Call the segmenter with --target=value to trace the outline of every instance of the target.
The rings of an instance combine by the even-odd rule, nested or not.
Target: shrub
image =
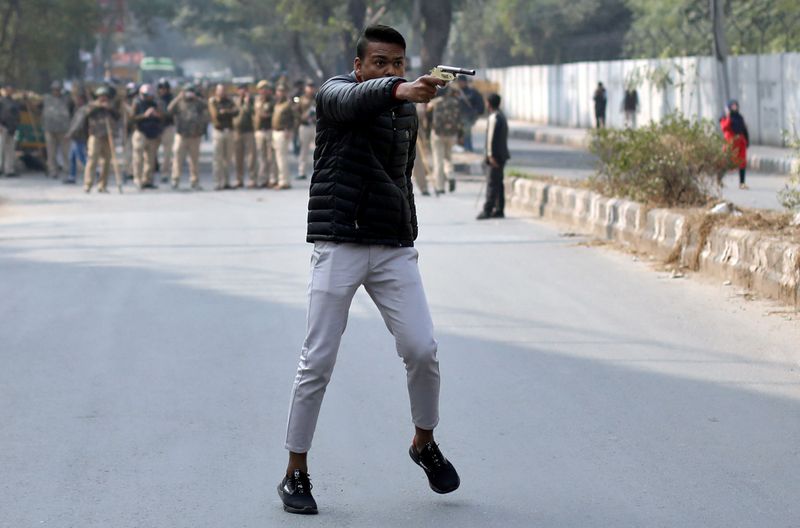
[[[675,112],[662,120],[637,129],[597,129],[592,131],[590,149],[599,159],[598,173],[590,179],[592,187],[603,194],[626,198],[660,207],[693,206],[706,204],[711,198],[719,196],[724,172],[735,168],[735,163],[716,125],[710,121],[692,121]]]
[[[778,198],[781,204],[787,209],[794,211],[800,211],[800,167],[796,164],[791,175],[783,190],[778,193]],[[800,137],[795,133],[789,142],[795,151],[796,158],[800,159]]]

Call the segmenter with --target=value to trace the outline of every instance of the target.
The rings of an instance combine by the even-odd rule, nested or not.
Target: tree
[[[94,33],[101,20],[96,0],[5,0],[0,3],[0,73],[4,80],[25,88],[44,90],[53,79],[79,76],[82,72],[82,65],[79,59],[78,50],[93,47]]]

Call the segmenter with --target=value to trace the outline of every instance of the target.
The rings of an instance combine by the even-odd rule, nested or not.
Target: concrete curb
[[[636,202],[606,197],[592,191],[556,185],[545,182],[520,178],[506,178],[507,203],[509,208],[523,211],[579,229],[601,239],[618,242],[662,260],[673,260],[682,266],[751,290],[763,296],[796,305],[800,299],[800,244],[779,240],[759,232],[713,226],[708,234],[698,225],[692,225],[692,218],[685,214],[666,209],[649,209]]]
[[[583,149],[588,149],[590,143],[588,133],[564,132],[564,133],[553,130],[539,130],[512,128],[509,133],[511,138],[551,144],[562,145]],[[800,169],[800,159],[795,158],[791,155],[782,156],[761,154],[750,150],[747,155],[748,161],[748,168],[755,171],[778,174],[788,175]]]

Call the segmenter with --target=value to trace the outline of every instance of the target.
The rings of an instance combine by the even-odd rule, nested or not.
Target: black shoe
[[[420,193],[424,196],[430,196],[430,192],[426,190],[424,191],[423,191]]]
[[[428,478],[430,487],[435,492],[441,494],[449,493],[456,490],[460,484],[460,479],[454,467],[443,455],[439,449],[437,444],[433,442],[428,442],[419,453],[413,444],[409,450],[409,454],[412,460],[424,470]]]
[[[318,511],[316,503],[311,493],[312,486],[308,474],[295,469],[291,476],[285,476],[277,488],[279,496],[283,503],[284,510],[289,513],[308,514],[317,514]]]
[[[454,179],[450,179],[448,183],[449,187],[449,192],[451,193],[455,191],[456,187],[456,182]]]
[[[488,214],[484,211],[483,211],[475,218],[478,220],[482,220],[491,218],[491,215]]]
[[[496,211],[491,214],[491,218],[505,218],[504,212],[500,211]]]
[[[306,179],[306,175],[304,174],[300,174],[296,175],[295,179],[300,180],[304,180]]]

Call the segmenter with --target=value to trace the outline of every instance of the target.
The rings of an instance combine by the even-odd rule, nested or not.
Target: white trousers
[[[433,326],[418,266],[418,252],[413,248],[322,242],[315,242],[311,260],[311,276],[308,289],[307,331],[291,396],[285,447],[292,452],[303,453],[310,449],[323,397],[334,367],[342,335],[346,327],[351,301],[358,288],[363,285],[377,307],[395,340],[397,352],[405,364],[412,419],[415,426],[428,430],[435,429],[439,419],[438,409],[440,381],[436,341],[433,334]]]

